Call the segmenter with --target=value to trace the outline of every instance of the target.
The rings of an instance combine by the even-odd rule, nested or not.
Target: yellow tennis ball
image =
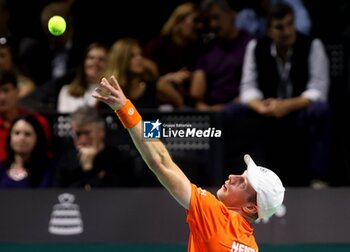
[[[63,34],[65,32],[66,28],[66,22],[64,18],[60,16],[54,16],[50,18],[48,22],[48,29],[51,34],[55,36],[59,36]]]

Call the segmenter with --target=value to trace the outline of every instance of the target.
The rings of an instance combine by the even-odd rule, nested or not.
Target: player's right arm
[[[146,141],[142,136],[142,119],[133,126],[134,127],[127,128],[137,149],[148,166],[157,177],[160,182],[169,192],[185,209],[189,208],[191,193],[191,183],[182,171],[173,161],[168,151],[163,143],[158,139]],[[110,82],[105,78],[103,78],[99,86],[93,94],[93,97],[107,104],[116,112],[126,106],[127,100],[115,77],[111,77]]]

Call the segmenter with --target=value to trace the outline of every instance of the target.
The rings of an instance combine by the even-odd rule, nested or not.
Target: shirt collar
[[[270,47],[270,51],[271,55],[275,58],[279,57],[277,53],[277,48],[275,43],[273,42],[272,42]],[[294,49],[290,48],[287,53],[287,57],[288,61],[289,61],[292,55],[293,50]]]

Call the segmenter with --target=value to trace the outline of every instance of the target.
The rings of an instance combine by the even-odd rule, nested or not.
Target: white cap
[[[257,166],[253,160],[247,153],[244,157],[244,160],[247,165],[247,178],[249,182],[254,189],[257,193],[257,198],[258,214],[259,218],[266,219],[270,217],[276,212],[283,202],[285,189],[279,177],[271,170],[261,166]]]

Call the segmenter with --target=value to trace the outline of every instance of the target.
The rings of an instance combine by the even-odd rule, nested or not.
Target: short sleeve
[[[226,209],[223,205],[213,194],[207,191],[192,184],[192,189],[190,205],[189,210],[187,210],[187,221],[193,234],[201,235],[201,239],[207,239],[211,236],[217,232],[218,228],[220,228],[226,220],[226,216],[228,216],[224,213],[228,211]]]

